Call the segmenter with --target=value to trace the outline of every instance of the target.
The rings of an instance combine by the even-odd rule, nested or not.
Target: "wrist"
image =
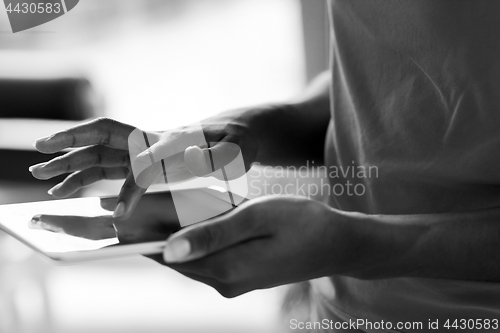
[[[245,141],[255,146],[256,156],[251,162],[257,162],[267,165],[281,165],[282,159],[280,157],[288,137],[287,130],[287,121],[290,117],[293,106],[286,104],[267,104],[241,110],[238,110],[232,121],[245,129],[244,136]]]
[[[337,211],[341,217],[340,219],[346,225],[349,230],[348,250],[351,254],[343,272],[340,272],[340,274],[366,280],[373,279],[409,276],[418,268],[418,264],[415,259],[414,250],[425,232],[424,228],[409,224],[401,223],[403,221],[395,221],[384,219],[382,215],[373,215],[358,213]]]

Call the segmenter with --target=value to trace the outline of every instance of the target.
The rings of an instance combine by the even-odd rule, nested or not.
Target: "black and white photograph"
[[[0,333],[327,333],[500,332],[500,0],[4,0],[0,5]]]

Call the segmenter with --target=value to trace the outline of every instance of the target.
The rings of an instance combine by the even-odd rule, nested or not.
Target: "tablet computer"
[[[64,263],[79,262],[135,254],[153,254],[162,252],[166,239],[181,228],[170,191],[145,194],[130,217],[125,220],[116,220],[111,217],[118,198],[114,197],[101,198],[97,197],[82,198],[4,205],[0,205],[0,228],[33,249],[51,259]],[[206,188],[182,190],[181,195],[187,198],[195,198],[198,203],[224,211],[232,209],[227,194],[217,190]]]

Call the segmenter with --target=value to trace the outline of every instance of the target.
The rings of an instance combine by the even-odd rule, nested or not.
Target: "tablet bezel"
[[[58,252],[50,252],[44,251],[28,240],[21,235],[12,230],[2,222],[0,216],[0,229],[2,230],[30,248],[59,264],[67,264],[114,258],[132,255],[149,255],[162,253],[165,245],[165,241],[158,241],[130,244],[122,244],[118,246],[109,246],[97,249],[80,251]],[[0,206],[0,215],[5,210],[25,209],[27,205],[31,205],[35,204],[39,205],[45,203],[43,202],[22,203],[5,205]],[[205,189],[189,189],[181,191],[201,191],[209,195],[214,196],[226,202],[223,195],[219,191],[203,188]],[[169,191],[158,191],[145,194],[143,199],[157,195],[164,195]],[[62,204],[68,200],[88,200],[89,196],[82,198],[56,200]],[[118,198],[115,196],[108,196],[104,197],[98,197],[99,200],[113,199]],[[54,200],[50,201],[44,201],[53,204]]]

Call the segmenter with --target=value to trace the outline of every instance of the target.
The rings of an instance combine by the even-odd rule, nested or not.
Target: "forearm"
[[[347,219],[356,220],[360,228],[366,228],[357,233],[360,252],[354,259],[357,263],[353,265],[346,274],[366,279],[398,277],[442,278],[451,279],[489,281],[500,282],[500,208],[457,213],[414,215],[368,215],[347,213]]]
[[[232,111],[224,114],[250,128],[254,140],[258,141],[258,151],[254,161],[267,165],[280,166],[303,165],[308,161],[321,165],[323,158],[325,137],[330,118],[330,107],[329,90],[330,80],[327,72],[317,77],[300,98],[288,103],[264,106],[248,109]]]

